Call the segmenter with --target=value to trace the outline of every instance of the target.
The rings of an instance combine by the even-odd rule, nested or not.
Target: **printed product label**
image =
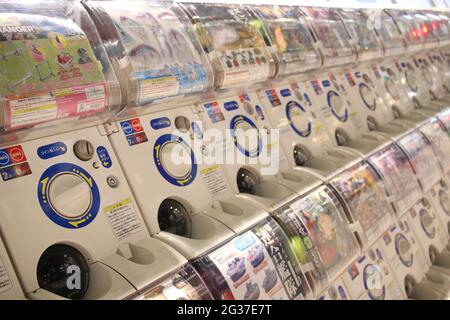
[[[114,233],[117,239],[120,241],[128,237],[133,234],[143,230],[142,224],[133,206],[132,201],[130,198],[124,200],[109,206],[104,209],[107,216],[111,224]]]
[[[6,97],[5,114],[6,129],[16,129],[55,119],[64,118],[96,113],[104,110],[106,103],[106,94],[105,81],[100,64],[96,59],[89,42],[81,29],[72,21],[44,16],[15,13],[1,13],[0,21],[0,95]],[[9,28],[12,24],[16,28]]]
[[[227,50],[215,52],[215,57],[219,60],[224,71],[224,75],[223,86],[224,88],[236,85],[241,83],[256,82],[262,81],[268,78],[270,70],[269,64],[265,55],[266,50],[262,47],[256,47],[254,48]]]
[[[12,288],[12,284],[9,277],[5,267],[1,259],[0,260],[0,293],[4,292]]]
[[[222,170],[218,165],[214,165],[203,169],[202,168],[201,173],[209,192],[213,196],[225,192],[229,190]]]
[[[139,84],[138,101],[141,103],[160,97],[165,96],[172,96],[177,94],[179,90],[179,83],[177,78],[173,77],[160,77],[156,78],[151,78],[139,80]]]

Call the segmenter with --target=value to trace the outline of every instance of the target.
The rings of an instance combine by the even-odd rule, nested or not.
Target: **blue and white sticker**
[[[103,167],[108,168],[110,168],[112,165],[112,161],[108,152],[106,148],[102,146],[99,146],[97,149],[97,153]]]
[[[40,158],[45,160],[48,159],[65,154],[67,151],[67,146],[62,142],[56,142],[54,143],[42,146],[37,149],[37,153]]]
[[[37,191],[39,202],[42,209],[49,219],[59,226],[70,229],[79,229],[87,226],[94,220],[98,213],[100,206],[100,195],[98,187],[94,180],[87,171],[76,165],[69,163],[58,163],[47,168],[42,175],[39,180]],[[52,206],[49,200],[49,188],[53,179],[62,174],[71,174],[77,176],[87,183],[91,191],[92,199],[90,207],[80,216],[73,218],[69,218],[58,213]]]

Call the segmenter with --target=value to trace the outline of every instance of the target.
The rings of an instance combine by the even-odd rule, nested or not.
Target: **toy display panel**
[[[350,41],[350,39],[345,27],[337,12],[329,8],[307,7],[301,7],[302,11],[306,14],[308,20],[311,24],[320,43],[321,49],[325,59],[326,66],[331,66],[350,63],[356,58],[356,53]]]
[[[358,232],[360,238],[365,246],[370,246],[389,226],[393,221],[393,215],[392,208],[386,199],[384,186],[382,180],[379,179],[371,167],[367,164],[361,164],[345,171],[329,182],[334,187],[345,202],[356,223],[361,226],[363,232]]]
[[[261,21],[258,21],[262,28],[262,32],[267,36],[270,44],[274,47],[279,65],[277,75],[279,77],[295,74],[320,67],[321,63],[320,54],[314,49],[314,41],[304,17],[296,7],[280,6],[250,6]]]
[[[382,53],[382,48],[380,43],[377,38],[376,33],[371,29],[369,29],[370,18],[363,10],[351,9],[342,9],[338,11],[344,22],[358,50],[358,61],[364,61],[381,57]]]
[[[385,187],[390,200],[393,204],[397,214],[400,215],[412,206],[415,202],[419,200],[421,196],[421,191],[414,174],[413,169],[405,153],[397,146],[393,144],[385,149],[381,150],[374,154],[368,159],[369,163],[373,165],[375,169],[381,177],[384,182]]]
[[[420,129],[425,135],[430,142],[432,146],[434,152],[440,163],[443,174],[448,174],[450,170],[450,157],[448,156],[450,153],[450,137],[442,123],[438,119],[434,118],[427,124],[421,127]]]
[[[196,30],[204,49],[207,53],[215,71],[215,85],[219,88],[227,88],[260,82],[268,79],[274,76],[275,72],[274,62],[266,45],[264,39],[257,26],[251,24],[251,15],[245,8],[238,5],[204,4],[196,3],[183,3],[183,5],[193,21]]]
[[[296,255],[302,257],[301,262],[306,259],[304,249],[309,247],[308,252],[308,257],[316,267],[316,270],[313,288],[318,292],[324,289],[322,281],[327,277],[328,281],[335,279],[342,271],[359,253],[359,246],[345,219],[345,213],[341,205],[332,192],[328,187],[322,187],[312,192],[302,199],[294,201],[279,210],[275,214],[276,219],[280,222],[290,238],[291,242],[296,244],[294,248]]]
[[[183,13],[182,9],[173,4],[133,2],[124,2],[105,1],[101,2],[89,2],[88,5],[101,28],[104,43],[116,43],[116,48],[110,48],[110,58],[114,61],[118,73],[122,78],[127,90],[128,102],[132,105],[142,105],[163,98],[206,91],[212,84],[212,72],[192,28],[189,24],[188,17]],[[121,51],[127,59],[127,63],[124,62]]]
[[[310,296],[310,289],[286,236],[278,225],[271,219],[238,236],[228,243],[193,262],[194,266],[198,269],[208,285],[215,299],[236,299],[240,300],[277,299],[304,299]]]
[[[434,184],[438,182],[441,174],[440,166],[431,146],[430,143],[421,132],[417,130],[397,141],[397,143],[405,152],[412,163],[415,173],[423,191],[425,192],[431,188]]]
[[[383,28],[374,28],[376,33],[380,36],[382,41],[385,52],[385,56],[388,57],[395,56],[404,53],[406,50],[406,45],[401,32],[398,26],[393,18],[386,11],[382,10],[379,15],[380,19],[380,23],[382,24]]]
[[[118,106],[115,77],[110,71],[108,61],[100,58],[104,55],[104,48],[95,44],[98,40],[93,37],[91,32],[95,27],[81,6],[76,4],[72,9],[67,3],[57,3],[49,13],[39,8],[39,3],[29,5],[6,3],[0,11],[0,88],[1,106],[3,110],[2,127],[6,130],[28,128],[41,123],[59,119],[90,116],[103,113]],[[76,16],[77,24],[66,17],[71,9],[70,13]]]

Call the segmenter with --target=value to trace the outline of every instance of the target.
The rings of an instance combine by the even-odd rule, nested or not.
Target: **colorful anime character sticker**
[[[100,65],[95,56],[88,39],[81,29],[72,21],[59,18],[53,18],[41,15],[36,15],[17,13],[0,13],[0,95],[5,98],[6,129],[14,129],[24,127],[51,120],[81,115],[87,115],[103,111],[106,105],[106,89],[104,76]]]
[[[369,245],[374,241],[388,228],[391,223],[392,215],[392,210],[390,204],[386,199],[381,180],[378,179],[375,172],[366,164],[362,164],[345,171],[331,181],[331,184],[345,201],[351,213],[360,224],[364,232]]]
[[[345,213],[337,200],[328,187],[322,187],[309,195],[303,199],[294,202],[290,206],[302,220],[306,228],[311,239],[319,253],[323,266],[327,271],[330,278],[335,277],[340,271],[358,255],[358,244],[352,233],[348,227],[344,218]]]

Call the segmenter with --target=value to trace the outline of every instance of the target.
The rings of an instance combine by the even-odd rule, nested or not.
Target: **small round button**
[[[92,159],[94,155],[94,148],[91,142],[90,142],[86,140],[78,140],[74,145],[73,150],[77,158],[83,161],[88,161]]]
[[[69,173],[65,173],[57,176],[50,182],[48,194],[50,203],[54,210],[63,216],[70,219],[74,219],[83,215],[89,210],[92,202],[92,195],[91,190],[87,182],[77,175]]]

